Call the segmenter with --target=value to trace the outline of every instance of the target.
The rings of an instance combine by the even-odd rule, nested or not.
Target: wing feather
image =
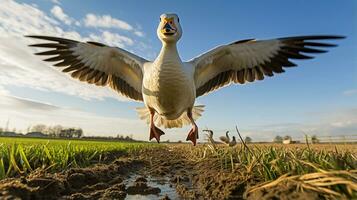
[[[320,36],[307,36],[289,37],[258,41],[251,39],[239,41],[226,45],[220,46],[197,57],[189,61],[195,68],[194,76],[196,88],[196,97],[203,95],[227,85],[231,83],[236,83],[243,84],[247,82],[253,82],[257,80],[263,80],[265,76],[272,76],[275,74],[285,72],[284,68],[297,66],[289,59],[311,59],[314,57],[308,54],[326,53],[328,51],[321,48],[334,47],[337,45],[317,41],[332,39],[342,39],[342,36],[335,36],[324,35]]]
[[[141,93],[143,73],[142,69],[143,64],[148,61],[120,48],[110,47],[100,43],[94,42],[80,42],[73,40],[63,38],[44,36],[26,36],[28,37],[50,41],[51,43],[32,44],[31,47],[48,48],[51,50],[35,53],[35,55],[44,56],[51,56],[50,58],[44,59],[44,61],[51,62],[57,62],[52,66],[63,68],[61,72],[69,73],[72,77],[86,82],[90,84],[94,84],[98,86],[104,86],[108,85],[113,89],[124,96],[134,100],[143,101],[142,93]]]

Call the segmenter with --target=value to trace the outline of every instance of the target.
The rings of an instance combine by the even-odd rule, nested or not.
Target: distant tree
[[[75,137],[79,138],[83,136],[83,130],[80,128],[69,128],[63,129],[59,127],[58,126],[58,131],[60,131],[59,135],[57,136],[64,138],[62,137],[67,138],[71,138]]]
[[[52,131],[49,135],[53,137],[59,137],[60,134],[63,129],[64,128],[60,125],[56,125],[52,127],[51,131]]]
[[[319,140],[316,135],[313,135],[311,139],[311,141],[314,145],[315,144],[319,143]]]
[[[275,143],[282,143],[283,139],[282,137],[278,135],[278,136],[275,137],[273,141]]]
[[[68,130],[67,128],[67,133],[66,137],[69,138],[73,138],[75,135],[77,130],[74,128],[69,128]]]
[[[73,137],[73,135],[74,129],[72,128],[68,128],[66,129],[62,129],[59,135],[59,137],[64,138],[69,138]]]
[[[31,125],[27,127],[26,131],[27,133],[31,132]]]
[[[247,137],[246,136],[244,140],[245,142],[246,143],[251,143],[252,142],[252,138],[248,136]]]
[[[75,134],[77,138],[81,138],[83,135],[83,130],[80,128],[76,129],[76,130]]]
[[[284,136],[283,140],[292,140],[292,137],[288,135]]]
[[[118,134],[117,137],[118,140],[124,140],[124,136],[120,134]]]
[[[52,132],[52,127],[50,126],[46,126],[45,130],[41,133],[43,133],[49,135],[51,135],[53,131]]]
[[[44,133],[47,127],[45,126],[47,125],[42,124],[38,124],[36,125],[31,128],[31,132],[39,132]]]
[[[4,132],[4,129],[0,127],[0,134]]]

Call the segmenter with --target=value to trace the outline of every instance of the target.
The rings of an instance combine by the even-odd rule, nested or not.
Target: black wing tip
[[[104,47],[108,45],[106,45],[98,42],[88,41],[87,42],[87,43],[93,45],[101,47]]]
[[[38,45],[41,45],[39,44],[31,44],[26,46],[33,47],[42,47]]]
[[[30,37],[28,38],[36,37],[36,35],[22,35],[25,37]]]
[[[287,37],[277,38],[280,40],[321,40],[338,39],[345,39],[346,37],[347,36],[339,35],[306,35],[304,36],[297,36]]]
[[[332,35],[333,39],[343,39],[347,38],[347,36],[339,35]]]
[[[37,35],[24,35],[24,37],[32,38],[41,39],[45,39],[46,41],[46,38],[56,38],[51,36]]]
[[[255,39],[253,38],[249,39],[239,40],[231,43],[228,45],[233,45],[238,44],[245,43],[253,41],[255,41]]]

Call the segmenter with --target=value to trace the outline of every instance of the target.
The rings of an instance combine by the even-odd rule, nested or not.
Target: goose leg
[[[188,134],[187,139],[186,137],[186,141],[192,141],[192,142],[195,147],[198,137],[198,128],[192,116],[192,109],[188,109],[187,113],[187,117],[188,116],[190,120],[193,125],[193,127]]]
[[[149,140],[153,139],[154,138],[156,139],[159,144],[160,141],[160,136],[165,134],[164,132],[155,126],[154,121],[155,110],[150,108],[149,107],[150,111],[150,136]]]

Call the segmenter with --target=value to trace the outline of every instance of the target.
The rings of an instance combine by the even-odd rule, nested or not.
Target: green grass
[[[106,160],[111,156],[123,153],[129,153],[144,148],[156,146],[154,144],[142,143],[117,142],[105,141],[94,141],[58,139],[17,138],[0,137],[0,179],[11,177],[28,173],[38,168],[45,169],[49,171],[58,171],[67,169],[71,167],[84,167],[96,163],[102,162]]]

